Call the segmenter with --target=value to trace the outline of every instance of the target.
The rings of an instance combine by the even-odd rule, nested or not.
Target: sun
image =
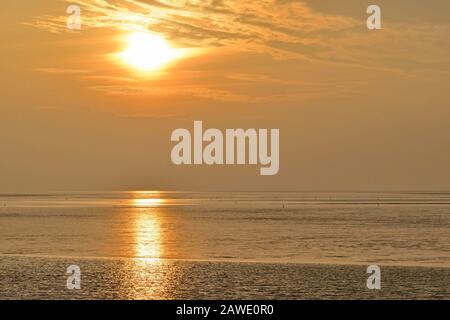
[[[154,71],[159,69],[171,62],[180,57],[180,51],[171,47],[169,43],[163,38],[157,35],[147,32],[133,32],[126,37],[126,46],[125,50],[119,53],[119,57],[122,62],[140,71]]]

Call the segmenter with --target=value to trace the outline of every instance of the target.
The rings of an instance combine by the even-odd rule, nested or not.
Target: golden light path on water
[[[129,200],[133,208],[132,215],[129,216],[131,225],[132,241],[132,254],[134,258],[125,262],[128,274],[125,276],[120,277],[122,289],[119,296],[124,299],[168,299],[172,298],[173,286],[178,282],[179,272],[166,271],[165,267],[163,245],[167,234],[162,231],[163,216],[161,213],[161,206],[168,204],[169,200],[163,198],[163,194],[155,191],[137,191],[132,194],[134,198]]]
[[[133,199],[132,202],[138,211],[134,221],[135,247],[135,257],[139,259],[144,259],[148,261],[160,259],[163,254],[162,250],[161,227],[161,222],[157,210],[154,209],[161,205],[165,204],[166,200],[156,197],[154,198],[141,198]],[[155,197],[155,194],[151,195]]]

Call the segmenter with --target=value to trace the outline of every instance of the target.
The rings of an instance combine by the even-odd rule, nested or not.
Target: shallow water
[[[450,275],[450,268],[382,267],[382,290],[367,290],[366,285],[367,276],[365,267],[348,265],[317,265],[217,262],[156,260],[150,261],[131,259],[70,259],[56,258],[2,257],[0,261],[0,299],[26,299],[343,299],[347,298],[356,299],[450,299],[449,283]],[[67,279],[66,268],[73,263],[81,267],[81,290],[67,290],[66,285]]]
[[[59,298],[277,298],[368,298],[375,297],[448,298],[450,261],[450,193],[321,193],[299,192],[250,192],[194,193],[172,192],[117,192],[110,193],[55,194],[41,195],[0,195],[0,298]],[[79,263],[83,274],[83,291],[75,293],[64,288],[67,265]],[[383,288],[379,294],[365,288],[365,266],[375,264],[382,266]]]

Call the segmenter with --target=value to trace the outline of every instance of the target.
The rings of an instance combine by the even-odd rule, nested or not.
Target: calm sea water
[[[450,298],[450,193],[323,193],[301,192],[230,192],[208,193],[164,192],[112,192],[102,193],[28,195],[0,195],[0,298],[40,298],[163,299],[186,298],[287,298],[291,299],[316,298]],[[382,289],[375,292],[366,289],[366,266],[377,263],[382,269]],[[66,290],[66,268],[74,263],[82,269],[82,291]]]

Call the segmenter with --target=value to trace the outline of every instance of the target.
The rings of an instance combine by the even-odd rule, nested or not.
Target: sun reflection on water
[[[157,207],[164,204],[164,199],[158,198],[138,198],[132,200],[134,206],[139,210],[134,220],[135,248],[135,257],[139,259],[152,260],[156,260],[162,258],[161,231],[161,219],[155,207]]]
[[[140,198],[138,199],[133,199],[133,205],[139,207],[148,207],[157,206],[161,205],[165,203],[165,201],[164,199],[156,198]]]
[[[134,259],[127,259],[122,261],[125,273],[118,272],[117,276],[120,280],[120,286],[119,299],[165,299],[172,298],[172,294],[173,288],[176,284],[178,275],[167,269],[167,263],[164,259],[164,244],[167,239],[168,233],[163,231],[163,222],[165,218],[164,209],[164,205],[166,201],[161,193],[154,191],[136,191],[131,194],[129,199],[126,200],[131,207],[128,212],[124,221],[127,224],[126,233],[129,240],[128,255]]]
[[[162,257],[161,242],[160,233],[161,233],[159,220],[155,215],[150,212],[143,212],[138,215],[135,221],[135,257],[142,259],[158,259]]]

